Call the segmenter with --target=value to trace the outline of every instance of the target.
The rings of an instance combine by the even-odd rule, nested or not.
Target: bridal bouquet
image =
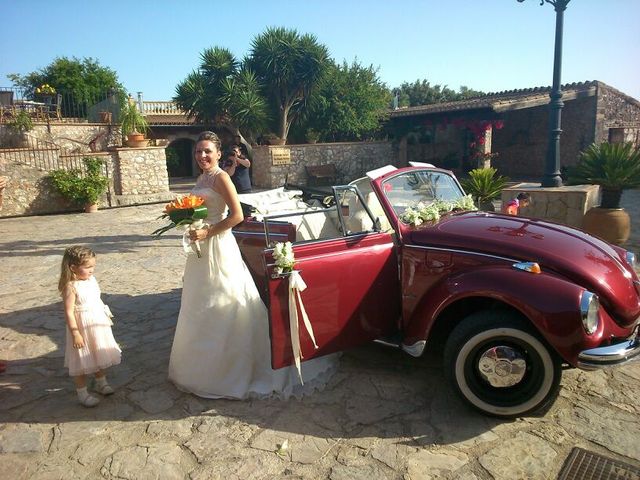
[[[175,199],[165,206],[163,213],[159,218],[168,218],[171,223],[152,232],[152,235],[160,235],[175,227],[184,227],[188,226],[190,230],[203,228],[205,224],[203,220],[206,218],[208,213],[203,198],[195,195],[190,194],[185,196],[179,196]],[[198,257],[202,257],[199,242],[195,241],[193,245]]]

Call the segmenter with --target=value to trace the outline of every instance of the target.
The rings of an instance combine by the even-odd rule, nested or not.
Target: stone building
[[[548,141],[549,101],[550,86],[493,93],[473,99],[397,109],[390,113],[389,127],[399,141],[400,164],[410,161],[425,161],[461,172],[490,164],[498,169],[500,173],[515,178],[540,178],[543,172]],[[599,81],[567,84],[562,87],[564,107],[562,111],[561,166],[571,166],[577,162],[580,151],[592,143],[625,141],[640,145],[640,102],[633,98]]]

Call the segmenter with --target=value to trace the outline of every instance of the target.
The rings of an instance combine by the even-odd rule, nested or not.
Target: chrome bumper
[[[594,370],[613,366],[617,366],[632,361],[640,359],[640,334],[637,328],[635,334],[631,338],[617,344],[585,350],[579,353],[577,367],[586,370]]]

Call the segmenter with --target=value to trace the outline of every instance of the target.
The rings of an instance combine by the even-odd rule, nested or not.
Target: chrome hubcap
[[[519,383],[524,377],[526,370],[526,362],[523,356],[519,351],[507,346],[495,346],[483,353],[480,358],[478,364],[479,371],[484,379],[493,387],[510,387]]]

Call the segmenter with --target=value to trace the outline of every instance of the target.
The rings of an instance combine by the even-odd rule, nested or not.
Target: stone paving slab
[[[560,398],[547,414],[502,422],[468,410],[445,386],[439,358],[431,353],[417,360],[397,351],[372,344],[343,354],[338,374],[324,391],[303,399],[247,401],[207,400],[179,392],[166,380],[168,359],[179,306],[184,259],[176,233],[156,240],[147,235],[158,226],[159,204],[99,211],[95,214],[74,214],[4,219],[0,223],[0,359],[9,361],[7,371],[0,375],[0,479],[263,479],[467,479],[555,478],[575,445],[640,467],[640,363],[613,370],[593,372],[565,371]],[[123,363],[107,372],[117,392],[94,409],[85,409],[76,403],[73,386],[63,366],[65,324],[60,299],[56,288],[62,251],[67,245],[89,244],[99,253],[96,276],[116,318],[114,333],[123,348]],[[629,245],[638,251],[640,194],[623,197],[632,212],[634,233]]]

